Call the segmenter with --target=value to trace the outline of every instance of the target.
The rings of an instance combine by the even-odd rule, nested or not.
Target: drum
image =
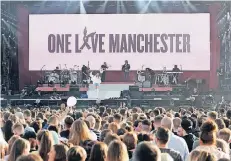
[[[48,82],[58,83],[59,81],[59,77],[57,73],[51,73],[48,78]]]
[[[68,82],[77,82],[78,75],[76,71],[71,71],[70,76],[70,81]]]
[[[138,82],[144,82],[145,80],[145,74],[142,72],[141,71],[138,75]]]

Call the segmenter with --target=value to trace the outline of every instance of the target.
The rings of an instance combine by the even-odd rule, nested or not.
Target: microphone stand
[[[43,71],[43,69],[45,66],[44,64],[41,69],[40,68],[42,80],[43,82],[41,83],[45,83],[45,79]]]

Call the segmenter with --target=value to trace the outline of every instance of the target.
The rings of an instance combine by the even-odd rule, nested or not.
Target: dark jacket
[[[189,152],[191,152],[193,148],[193,143],[197,140],[198,140],[196,136],[191,133],[190,133],[187,135],[183,136],[183,137],[186,142],[188,146]]]
[[[160,148],[161,153],[167,153],[172,157],[174,161],[183,161],[182,157],[181,157],[180,153],[172,149],[164,148]]]

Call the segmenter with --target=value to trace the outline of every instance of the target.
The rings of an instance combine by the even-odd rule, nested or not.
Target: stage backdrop
[[[108,70],[120,70],[125,60],[128,60],[132,70],[140,69],[142,64],[155,70],[162,70],[164,66],[171,70],[175,64],[185,71],[210,71],[210,14],[198,14],[79,14],[63,14],[29,15],[29,70],[40,70],[44,65],[46,70],[53,70],[57,66],[66,64],[68,69],[76,65],[80,66],[89,64],[92,70],[98,70],[105,61],[111,66]]]

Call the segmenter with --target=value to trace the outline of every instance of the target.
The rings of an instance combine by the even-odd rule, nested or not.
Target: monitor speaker
[[[132,91],[139,91],[139,86],[129,86],[129,90]]]
[[[143,93],[138,91],[132,91],[130,95],[131,97],[131,99],[142,99],[143,97]]]
[[[144,81],[143,84],[143,88],[151,88],[151,86],[152,86],[150,81],[146,80],[148,81]]]

